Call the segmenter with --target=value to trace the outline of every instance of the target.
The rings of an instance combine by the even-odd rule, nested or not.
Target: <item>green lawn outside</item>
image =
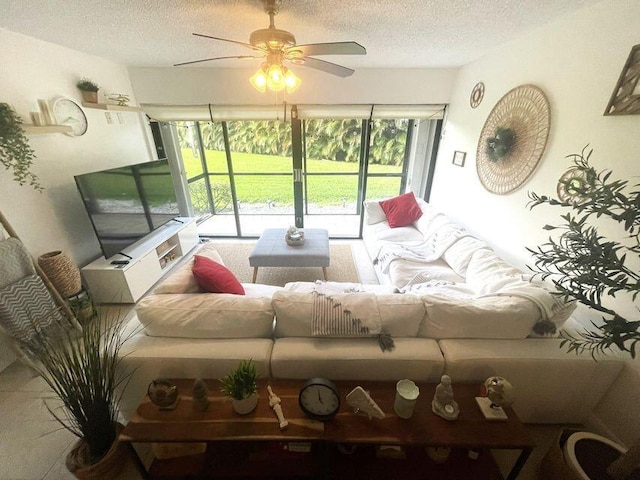
[[[292,165],[291,158],[278,156],[241,153],[234,152],[232,157],[234,173],[282,173],[282,176],[246,175],[235,175],[235,181],[238,200],[244,203],[263,203],[268,199],[281,205],[293,205],[293,187],[291,179]],[[354,163],[339,162],[327,160],[307,160],[308,171],[315,173],[344,173],[353,175],[331,176],[308,176],[308,202],[324,205],[338,205],[345,201],[354,203],[357,199],[357,179],[358,165]],[[393,196],[399,193],[400,177],[368,179],[367,198],[380,198]],[[212,182],[216,182],[228,184],[226,156],[222,151],[207,150],[205,155],[209,172],[225,175],[213,175]],[[203,173],[199,158],[194,157],[191,149],[183,149],[182,153],[187,179]],[[402,173],[401,167],[384,165],[369,165],[369,173]]]

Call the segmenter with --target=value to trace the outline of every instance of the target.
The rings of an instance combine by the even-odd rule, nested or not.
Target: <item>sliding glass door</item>
[[[291,225],[328,229],[331,237],[360,237],[363,200],[391,197],[402,193],[406,188],[410,163],[412,159],[412,137],[416,124],[409,118],[296,118],[288,122],[272,120],[237,120],[206,122],[175,122],[181,160],[193,215],[200,217],[200,235],[244,237],[257,237],[266,227],[286,228]]]

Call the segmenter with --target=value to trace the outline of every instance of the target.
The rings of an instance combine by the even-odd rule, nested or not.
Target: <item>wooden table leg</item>
[[[138,472],[143,480],[147,480],[150,478],[148,473],[134,446],[132,442],[126,442],[128,446],[130,453],[131,458]]]
[[[254,283],[255,285],[256,281],[258,272],[258,268],[260,267],[255,266],[257,267],[254,267],[252,283]]]
[[[515,480],[526,462],[531,453],[533,449],[529,447],[530,448],[524,448],[516,461],[508,475],[506,480]]]
[[[324,280],[326,281],[328,280],[327,275],[327,269],[326,267],[322,267],[323,275]]]

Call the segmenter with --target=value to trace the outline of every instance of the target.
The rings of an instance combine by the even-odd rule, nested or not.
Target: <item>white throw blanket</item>
[[[539,309],[541,313],[541,322],[547,321],[552,323],[556,326],[562,325],[570,316],[576,307],[576,301],[565,301],[561,295],[555,295],[545,288],[544,284],[536,283],[517,282],[503,287],[499,292],[486,295],[483,297],[500,296],[515,296],[527,299],[534,303]]]
[[[465,231],[463,227],[453,224],[445,224],[426,239],[423,243],[416,246],[410,247],[395,243],[391,244],[386,244],[381,247],[373,263],[380,266],[382,273],[388,274],[390,264],[395,260],[402,259],[414,262],[425,263],[433,262],[441,258],[445,251],[455,243],[459,239],[470,235]]]

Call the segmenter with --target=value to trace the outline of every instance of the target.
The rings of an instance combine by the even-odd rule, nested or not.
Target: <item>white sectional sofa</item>
[[[560,326],[569,314],[559,306],[552,312],[554,303],[539,295],[521,272],[499,260],[487,245],[466,235],[460,235],[457,246],[453,244],[431,265],[420,262],[402,266],[407,260],[393,260],[396,285],[371,285],[323,283],[292,283],[285,287],[245,284],[246,296],[202,293],[193,279],[188,263],[174,272],[151,294],[140,301],[126,331],[132,334],[122,351],[124,366],[137,369],[123,398],[123,414],[128,417],[144,395],[148,383],[156,377],[188,377],[221,378],[243,359],[253,358],[262,377],[305,379],[316,376],[361,381],[411,379],[418,381],[437,382],[443,373],[449,374],[454,382],[479,383],[491,375],[504,375],[514,386],[518,395],[514,407],[523,421],[533,423],[583,423],[622,368],[622,360],[605,358],[595,362],[589,355],[578,356],[559,349],[559,338],[531,338],[533,327],[548,316]],[[381,328],[393,338],[395,349],[382,352],[376,337],[336,338],[314,335],[312,327],[314,292],[346,302],[363,298],[363,308],[374,308]],[[449,224],[445,216],[432,212],[415,225],[405,228],[401,239],[421,245],[437,225]],[[368,224],[364,241],[375,259],[378,249],[397,234],[382,222]],[[221,262],[216,252],[206,246],[198,252]],[[397,286],[402,272],[410,285]],[[422,277],[417,277],[416,265],[422,265]],[[457,275],[444,278],[448,269]]]

